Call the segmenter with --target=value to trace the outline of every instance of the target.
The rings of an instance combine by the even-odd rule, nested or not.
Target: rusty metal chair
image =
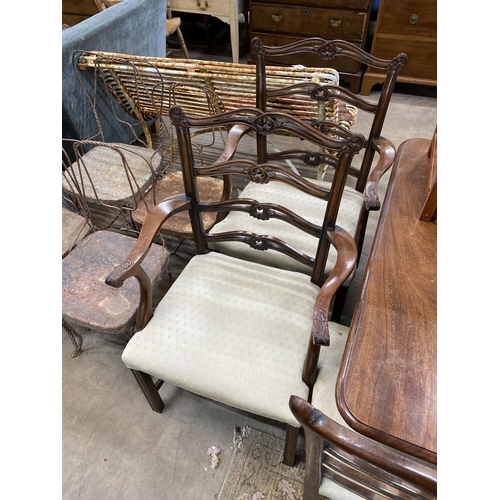
[[[86,171],[88,163],[83,152],[87,141],[72,141],[76,159],[75,163],[70,161],[67,150],[63,149],[63,218],[62,223],[63,237],[62,284],[62,324],[74,344],[73,358],[82,352],[82,335],[89,331],[132,335],[136,329],[142,328],[140,306],[142,302],[152,305],[152,295],[161,281],[168,262],[169,252],[163,245],[154,243],[144,268],[151,285],[151,289],[145,289],[137,283],[131,282],[126,287],[119,290],[106,286],[103,279],[126,257],[137,241],[132,227],[119,217],[123,210],[110,203],[102,204],[99,217],[93,217],[94,212],[87,206],[92,200],[92,196],[86,196],[86,190],[92,190],[95,185],[90,184]],[[99,147],[99,158],[110,157],[114,168],[112,175],[115,179],[120,177],[119,167],[126,178],[128,164],[126,155],[129,151],[126,146],[98,143],[92,151]],[[120,230],[130,233],[121,234]]]

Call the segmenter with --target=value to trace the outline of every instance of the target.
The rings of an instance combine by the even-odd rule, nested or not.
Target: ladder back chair
[[[320,496],[333,500],[355,500],[364,499],[379,500],[388,499],[435,500],[437,496],[437,470],[434,466],[412,458],[355,432],[346,425],[320,411],[320,405],[327,400],[317,397],[314,406],[299,396],[291,396],[290,401],[290,409],[304,429],[306,445],[306,463],[303,500],[319,500]]]
[[[357,255],[353,238],[335,223],[341,195],[352,158],[364,145],[364,137],[328,123],[327,130],[336,132],[329,136],[299,119],[282,113],[265,113],[252,107],[203,118],[185,114],[180,107],[171,107],[170,117],[176,129],[183,174],[185,193],[161,201],[146,217],[136,247],[123,263],[106,278],[106,283],[119,288],[128,277],[142,278],[141,264],[156,234],[166,219],[181,211],[189,211],[197,254],[188,263],[159,304],[147,325],[132,338],[123,352],[122,360],[132,372],[153,410],[160,413],[164,407],[159,389],[164,381],[233,408],[286,424],[287,434],[283,462],[292,466],[300,426],[287,407],[291,393],[309,398],[316,374],[316,365],[320,349],[341,326],[328,321],[330,306],[337,289],[352,271]],[[243,198],[204,203],[199,196],[198,181],[206,176],[242,176],[252,183],[266,183],[273,179],[310,194],[311,199],[321,194],[300,177],[278,163],[260,163],[255,159],[239,158],[236,149],[238,142],[229,140],[223,158],[210,165],[196,165],[192,142],[193,131],[208,126],[222,126],[270,136],[282,131],[302,137],[303,147],[283,153],[284,157],[303,160],[310,163],[321,161],[335,164],[335,185],[329,192],[321,225],[310,223],[289,210],[276,204],[260,203],[258,199]],[[280,219],[315,237],[318,244],[312,256],[306,255],[291,244],[271,235],[261,236],[247,230],[244,223],[237,232],[207,233],[202,215],[207,212],[233,212],[244,212],[248,218]],[[313,268],[311,275],[273,268],[235,258],[210,250],[211,242],[227,240],[241,241],[262,251],[280,251]],[[329,245],[336,246],[338,257],[334,269],[321,287]],[[318,153],[317,146],[323,146],[330,152]]]
[[[291,44],[277,47],[264,45],[259,38],[253,38],[252,48],[256,63],[256,107],[266,112],[277,99],[290,103],[289,114],[300,114],[301,108],[294,106],[293,99],[299,97],[305,100],[316,102],[319,110],[326,109],[330,100],[358,111],[357,118],[351,130],[357,130],[361,114],[366,114],[365,121],[370,122],[366,130],[361,131],[367,140],[360,167],[351,167],[340,207],[338,223],[354,237],[358,247],[358,259],[362,252],[369,212],[380,208],[380,201],[377,193],[379,180],[392,164],[395,156],[395,146],[381,135],[382,129],[397,77],[407,60],[406,54],[400,54],[390,60],[382,60],[372,56],[353,44],[340,40],[329,41],[318,38],[305,39]],[[375,67],[386,75],[380,95],[375,101],[354,94],[336,83],[311,81],[289,84],[279,87],[269,85],[268,73],[271,67],[270,63],[286,63],[288,58],[299,53],[312,65],[316,65],[318,60],[326,61],[335,67],[335,58],[353,59],[369,67]],[[297,212],[306,219],[320,223],[331,185],[331,173],[326,176],[329,164],[321,163],[313,167],[298,169],[294,164],[289,165],[313,183],[324,195],[312,205],[302,192],[291,192],[286,184],[273,182],[259,186],[249,185],[238,195],[242,198],[254,196],[257,190],[269,202],[279,203]],[[216,245],[216,249],[227,254],[281,268],[303,271],[298,263],[278,253],[265,255],[247,246],[225,242]],[[286,240],[302,238],[301,247],[305,252],[314,247],[314,242],[304,235],[300,235],[293,226],[283,224],[278,228],[279,222],[255,220],[251,229],[258,234],[265,234],[273,223],[276,235]],[[258,152],[260,162],[272,161],[281,155],[268,145],[268,137],[259,135]],[[333,319],[339,321],[349,286],[355,273],[352,274],[337,296]],[[231,213],[213,230],[230,231],[239,224],[238,214]],[[332,269],[336,259],[335,251],[332,247],[326,270],[326,275]],[[320,118],[307,118],[310,124],[320,123],[321,115],[320,111]],[[371,169],[375,153],[379,155],[378,163]]]

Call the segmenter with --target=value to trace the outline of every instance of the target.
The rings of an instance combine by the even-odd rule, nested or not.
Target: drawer
[[[385,33],[414,36],[437,37],[437,4],[436,0],[409,0],[392,2],[387,0],[383,0],[376,24],[377,33]]]
[[[298,7],[291,7],[283,5],[259,4],[252,4],[250,14],[252,30],[294,35],[313,36],[328,38],[336,38],[362,40],[367,21],[367,13],[318,8]]]
[[[332,61],[326,61],[313,54],[306,54],[298,55],[275,58],[270,57],[265,59],[273,63],[284,65],[301,64],[308,67],[326,67],[333,68],[340,72],[347,73],[357,73],[360,69],[360,64],[349,58],[341,57],[337,57]],[[273,46],[280,46],[303,40],[299,37],[277,35],[272,35],[256,32],[252,32],[252,38],[255,36],[259,37],[264,45]],[[355,44],[359,46],[360,44]]]
[[[372,0],[337,0],[333,3],[332,0],[273,0],[272,4],[282,4],[296,7],[298,6],[321,7],[331,8],[333,6],[338,9],[361,10],[368,10]],[[251,4],[266,3],[266,1],[266,0],[251,0]],[[269,0],[267,0],[268,4]]]
[[[187,12],[205,14],[212,12],[216,12],[229,13],[229,0],[170,0],[171,11]]]
[[[401,72],[398,81],[408,81],[409,78],[415,78],[421,80],[426,80],[437,81],[437,45],[436,41],[428,38],[417,39],[407,38],[403,38],[387,35],[378,35],[374,41],[371,53],[377,57],[384,59],[390,59],[402,52],[408,54],[408,62]]]

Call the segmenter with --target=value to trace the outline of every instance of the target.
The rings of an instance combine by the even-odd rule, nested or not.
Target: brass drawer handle
[[[409,18],[409,23],[413,25],[418,23],[419,17],[417,14],[412,14]]]
[[[283,17],[282,15],[272,15],[272,20],[277,23],[282,21]]]
[[[201,10],[205,10],[209,7],[208,2],[208,0],[205,0],[205,7],[201,7],[200,0],[197,0],[197,5]]]
[[[342,21],[343,20],[338,20],[330,19],[330,23],[332,27],[337,27],[341,25]]]

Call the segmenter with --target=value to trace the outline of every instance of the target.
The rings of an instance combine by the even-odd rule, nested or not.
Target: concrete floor
[[[233,410],[165,384],[160,391],[166,406],[162,414],[152,412],[132,375],[121,361],[121,355],[126,339],[119,336],[92,334],[85,335],[82,354],[74,359],[70,358],[73,346],[63,331],[62,341],[62,499],[67,500],[81,499],[110,500],[178,500],[211,500],[216,498],[223,480],[231,453],[234,426],[248,425],[284,437],[284,429],[269,425]],[[431,138],[436,124],[436,106],[435,89],[399,85],[390,105],[383,132],[397,146],[407,139],[416,137]],[[348,296],[343,323],[348,324],[353,311],[377,220],[376,214],[372,214],[359,272]],[[206,449],[214,444],[221,448],[222,464],[212,471]],[[230,60],[230,47],[226,40],[216,56],[219,60]],[[205,49],[189,46],[192,58],[210,58]],[[363,131],[363,120],[359,119],[354,130]],[[390,172],[386,175],[382,188],[384,192]]]

